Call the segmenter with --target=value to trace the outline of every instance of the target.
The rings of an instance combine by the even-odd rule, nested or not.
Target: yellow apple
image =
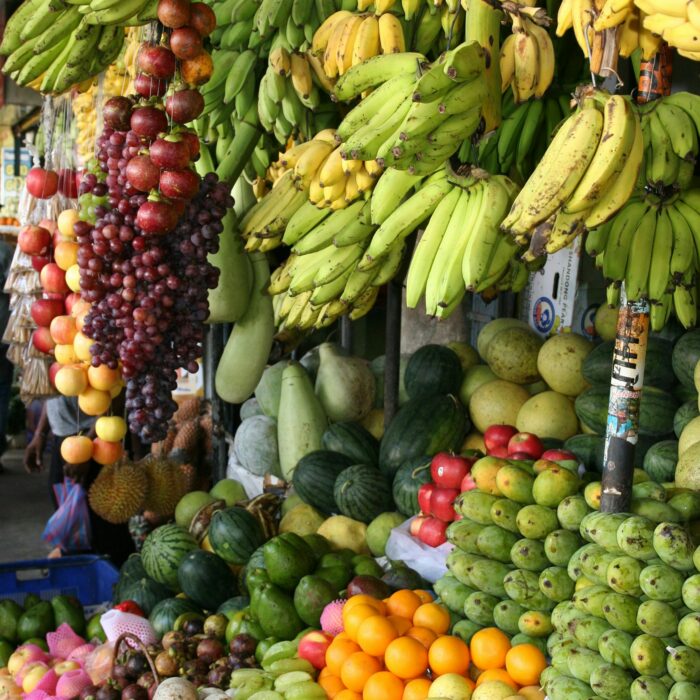
[[[64,396],[77,396],[85,391],[88,386],[88,378],[84,368],[78,365],[67,365],[60,368],[56,374],[54,382],[57,390]]]
[[[453,673],[450,673],[439,676],[431,685],[429,691],[428,698],[442,698],[446,700],[469,700],[472,696],[472,690],[470,684],[464,676]]]
[[[65,280],[68,287],[72,292],[80,292],[80,269],[77,263],[72,265],[66,270],[65,275]]]
[[[74,209],[66,209],[60,213],[57,219],[57,226],[60,233],[63,237],[74,239],[75,235],[73,228],[74,224],[80,220],[78,211]]]
[[[95,427],[96,435],[102,440],[110,442],[120,442],[124,437],[127,431],[127,425],[123,418],[116,416],[101,416],[96,422]]]

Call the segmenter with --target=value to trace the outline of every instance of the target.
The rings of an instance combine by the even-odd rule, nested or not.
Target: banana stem
[[[467,7],[465,26],[465,38],[467,42],[476,41],[482,46],[486,53],[486,65],[485,76],[488,94],[485,100],[483,112],[486,133],[498,127],[501,121],[501,82],[499,57],[500,53],[500,26],[503,13],[484,0],[469,0]]]

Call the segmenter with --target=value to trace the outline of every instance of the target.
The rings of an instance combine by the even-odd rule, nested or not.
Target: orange
[[[421,627],[412,627],[406,631],[405,635],[413,638],[419,641],[424,645],[426,649],[429,649],[431,645],[438,637],[432,630]]]
[[[340,677],[342,665],[347,658],[354,653],[360,651],[359,645],[348,639],[340,640],[336,637],[327,649],[325,657],[326,665],[332,675]]]
[[[343,607],[343,613],[350,610],[357,605],[369,605],[375,608],[379,614],[386,614],[386,607],[383,601],[365,594],[358,594],[348,599]]]
[[[540,649],[531,644],[521,644],[510,649],[507,654],[505,660],[505,667],[511,677],[519,684],[523,686],[538,685],[541,672],[546,668],[547,664],[546,660]]]
[[[421,605],[416,610],[413,617],[413,625],[427,628],[439,635],[446,634],[450,626],[450,615],[446,608],[439,604],[433,602],[431,603],[425,603]]]
[[[434,601],[434,596],[428,591],[421,589],[415,589],[413,592],[419,597],[422,603],[429,603]]]
[[[328,667],[329,666],[324,666],[320,671],[318,675],[318,681],[319,681],[326,677],[331,676],[333,675]]]
[[[425,700],[428,696],[429,690],[431,685],[431,681],[425,678],[420,678],[409,681],[405,686],[402,700]]]
[[[341,679],[337,676],[327,674],[324,676],[319,675],[317,682],[323,689],[330,698],[335,698],[345,687]]]
[[[511,686],[516,692],[519,686],[509,674],[505,670],[498,668],[500,669],[491,669],[483,671],[476,680],[476,685],[477,687],[483,683],[489,681],[501,681]]]
[[[387,601],[387,610],[389,614],[399,616],[411,620],[416,610],[421,604],[421,599],[411,590],[404,589],[394,592]]]
[[[345,689],[340,691],[337,695],[334,696],[334,700],[362,700],[362,694],[352,691],[348,689]]]
[[[398,635],[397,630],[389,619],[380,615],[375,615],[364,620],[360,625],[357,632],[357,642],[362,650],[370,655],[378,657],[383,656],[387,647]]]
[[[428,652],[421,642],[410,637],[400,637],[390,643],[385,652],[384,660],[387,670],[399,677],[407,680],[419,677],[424,674],[428,667]]]
[[[429,647],[429,664],[434,674],[439,675],[450,673],[454,673],[462,675],[466,673],[469,667],[470,657],[469,649],[466,643],[458,637],[452,636],[441,636]]]
[[[370,605],[360,604],[351,609],[348,613],[343,615],[344,630],[352,641],[357,641],[357,633],[362,622],[367,619],[377,615],[377,610]]]
[[[402,700],[404,689],[404,684],[402,680],[390,672],[383,671],[374,674],[368,680],[364,688],[362,696],[363,700]]]
[[[352,654],[346,659],[341,668],[340,676],[342,681],[347,688],[356,692],[361,692],[370,676],[380,671],[382,666],[379,660],[364,652],[360,651]]]
[[[470,642],[470,648],[472,660],[477,667],[482,670],[495,669],[504,668],[506,655],[510,648],[510,643],[509,639],[503,632],[496,628],[491,627],[480,630],[474,634]]]
[[[397,631],[399,635],[403,635],[410,629],[411,625],[410,620],[396,615],[390,615],[387,619],[391,622]]]

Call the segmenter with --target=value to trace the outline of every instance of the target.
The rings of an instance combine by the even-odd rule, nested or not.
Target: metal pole
[[[353,347],[353,324],[350,318],[346,314],[340,318],[339,326],[340,334],[340,344],[343,349],[349,353],[352,353]]]
[[[384,425],[387,426],[398,411],[399,395],[400,365],[401,319],[402,297],[402,283],[395,279],[388,283],[387,288],[386,316],[385,335],[386,340],[385,357],[384,390]]]

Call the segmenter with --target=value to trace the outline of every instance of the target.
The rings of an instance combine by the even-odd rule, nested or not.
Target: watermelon
[[[330,425],[321,438],[324,449],[347,456],[354,463],[376,465],[378,461],[379,449],[379,442],[360,424],[352,422],[337,422]]]
[[[202,550],[196,550],[187,554],[182,561],[178,569],[178,579],[182,592],[203,609],[214,612],[225,601],[232,597],[238,592],[235,576],[224,560],[215,554]]]
[[[327,514],[337,512],[337,505],[333,495],[336,478],[343,470],[353,465],[356,461],[343,454],[326,450],[317,450],[306,455],[298,462],[293,474],[292,481],[295,491],[304,502]]]
[[[674,345],[668,340],[651,336],[648,340],[645,370],[644,385],[658,387],[668,391],[677,381],[673,371],[667,359],[672,353]],[[582,373],[587,382],[593,385],[602,384],[609,384],[611,376],[613,355],[615,341],[606,341],[595,347],[586,357],[582,366]]]
[[[340,473],[336,480],[334,490],[334,498],[341,514],[358,521],[368,523],[382,513],[393,509],[390,484],[386,479],[377,469],[367,465],[353,465]]]
[[[174,590],[178,588],[177,570],[181,561],[187,553],[197,548],[197,543],[193,536],[183,528],[174,524],[166,524],[155,529],[145,539],[141,553],[141,557],[144,568],[148,576]]]
[[[431,473],[430,469],[431,457],[421,456],[410,460],[401,466],[394,477],[392,491],[394,501],[399,512],[408,517],[418,514],[420,510],[417,497],[420,486],[431,481]]]
[[[584,434],[580,434],[572,437],[565,441],[563,448],[574,453],[583,464],[588,471],[602,471],[603,461],[603,455],[605,443],[605,438],[598,435]]]
[[[392,480],[400,467],[411,459],[424,455],[431,456],[441,451],[456,451],[461,445],[464,436],[471,426],[465,410],[461,403],[453,395],[444,395],[410,400],[400,409],[387,428],[380,444],[379,467],[386,478]]]
[[[453,350],[441,345],[429,344],[420,348],[413,354],[408,362],[404,379],[407,392],[411,399],[423,398],[443,394],[458,394],[462,379],[462,366],[459,358]]]
[[[247,471],[258,476],[263,476],[268,473],[280,476],[281,474],[278,449],[277,422],[274,418],[262,415],[248,418],[242,422],[236,431],[234,438],[233,450],[237,460]]]
[[[140,554],[134,553],[129,556],[119,569],[119,578],[114,591],[115,599],[120,599],[121,589],[130,583],[148,576],[144,568]]]
[[[640,435],[652,438],[662,438],[672,433],[675,413],[678,407],[678,403],[673,395],[663,390],[646,385],[643,390],[640,407],[639,428]],[[580,421],[597,434],[605,434],[608,410],[609,386],[592,386],[575,399],[575,411]]]
[[[167,632],[173,629],[175,621],[182,614],[191,612],[198,613],[202,612],[198,606],[193,602],[189,600],[181,598],[167,598],[157,603],[153,608],[149,616],[149,621],[155,632],[157,637],[160,638]]]
[[[672,356],[672,367],[676,377],[681,384],[689,389],[695,389],[694,380],[694,373],[695,367],[700,359],[700,329],[685,333],[676,343],[673,349]]]
[[[233,506],[229,508],[215,512],[211,519],[208,533],[210,543],[215,554],[230,564],[240,565],[245,564],[256,549],[263,544],[266,538],[261,525],[253,515],[242,507]]]
[[[698,409],[698,403],[697,399],[693,399],[682,404],[675,413],[673,422],[674,432],[677,438],[679,438],[684,427],[694,418],[700,415],[700,411]]]
[[[652,480],[660,483],[671,482],[674,480],[675,470],[678,459],[678,440],[665,440],[656,443],[649,448],[643,460],[643,468]]]
[[[250,599],[248,596],[238,595],[240,596],[235,596],[223,602],[216,611],[218,615],[221,614],[228,616],[234,614],[250,606]]]
[[[145,577],[140,579],[131,581],[120,589],[119,596],[116,602],[121,602],[127,600],[132,600],[148,615],[155,607],[159,602],[171,596],[173,592],[166,586],[148,577]]]

